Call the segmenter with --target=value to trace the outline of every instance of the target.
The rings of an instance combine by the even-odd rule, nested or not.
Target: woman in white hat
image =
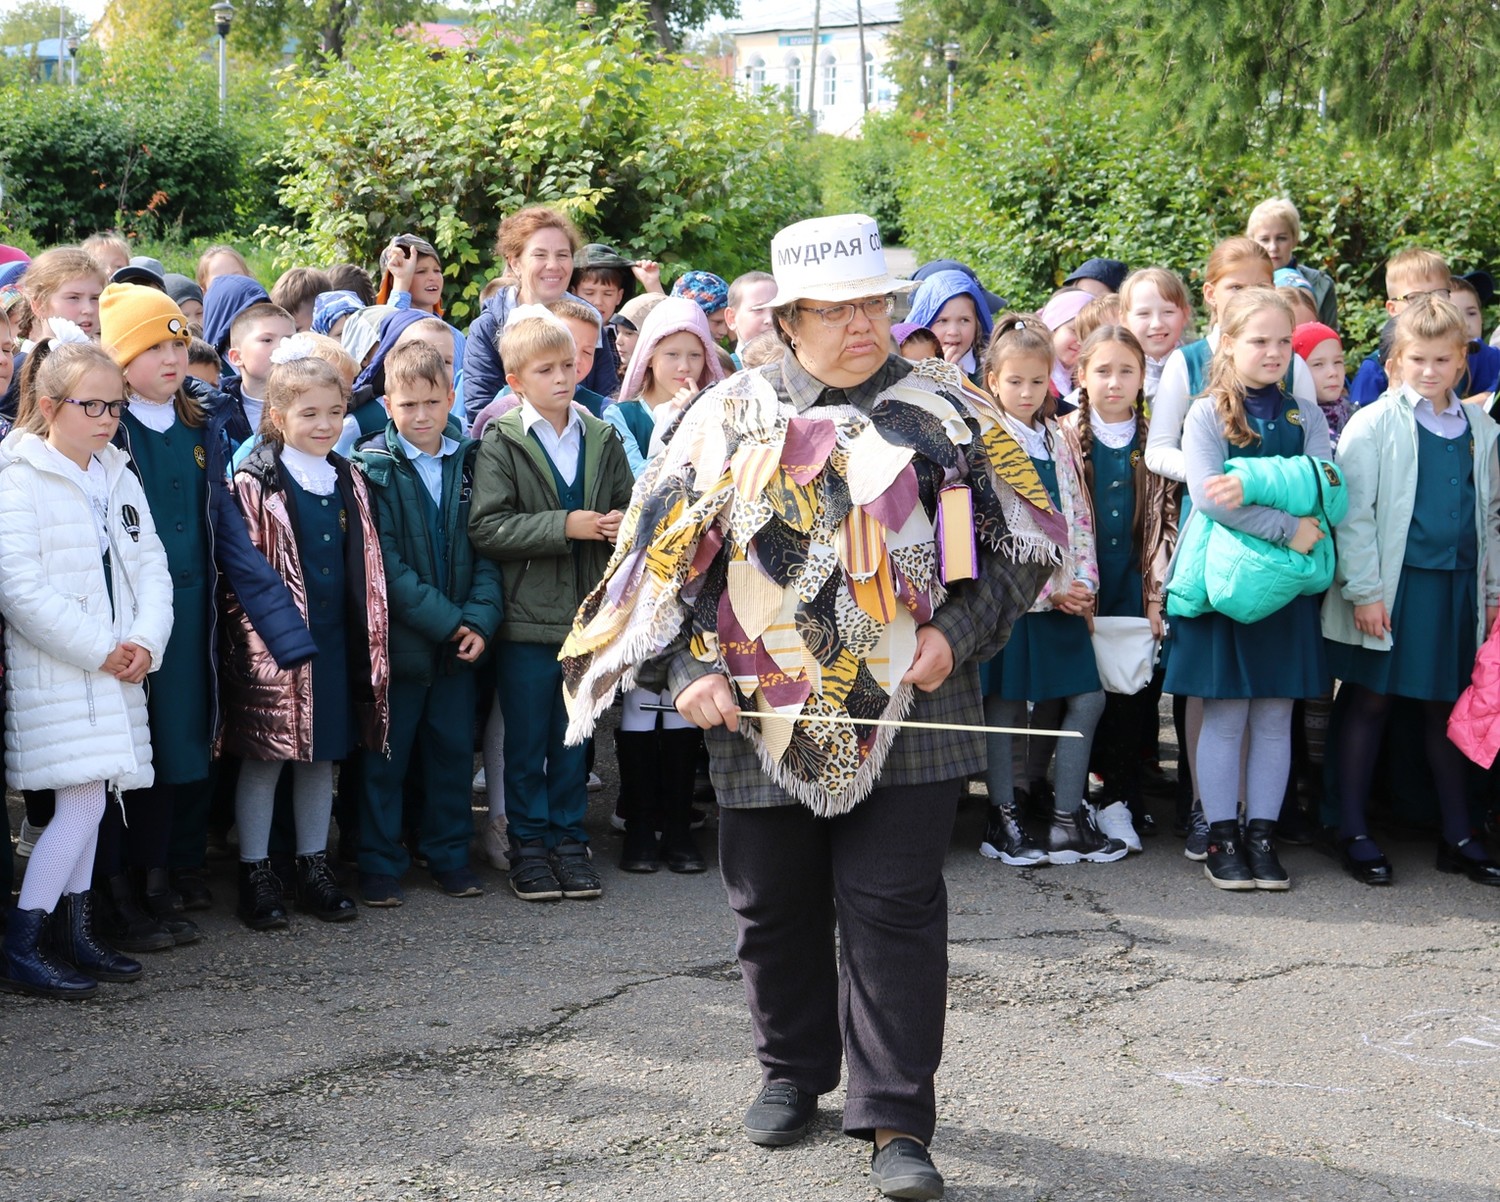
[[[892,1198],[940,1198],[944,1185],[926,1150],[935,1129],[934,1076],[941,1056],[946,994],[946,895],[942,871],[962,781],[985,764],[983,734],[859,724],[849,719],[981,724],[977,664],[1000,647],[1013,621],[1030,606],[1058,550],[1059,523],[1027,458],[1003,430],[993,403],[946,363],[911,364],[891,352],[892,293],[911,286],[889,276],[876,223],[859,214],[804,221],[781,231],[771,245],[777,293],[768,303],[787,349],[779,362],[737,374],[696,397],[640,479],[608,574],[581,610],[562,657],[574,739],[583,738],[620,684],[669,689],[682,716],[705,730],[720,809],[720,863],[739,931],[739,951],[764,1085],[744,1121],[750,1140],[775,1147],[800,1140],[847,1061],[846,1133],[873,1141],[872,1184]]]

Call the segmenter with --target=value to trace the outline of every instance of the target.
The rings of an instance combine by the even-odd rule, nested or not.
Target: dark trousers
[[[423,802],[417,827],[420,848],[434,873],[449,872],[466,866],[473,825],[471,813],[472,727],[474,708],[474,675],[468,671],[437,677],[430,686],[396,679],[390,683],[390,758],[368,750],[361,755],[363,786],[359,820],[359,871],[401,877],[411,859],[402,843],[405,780],[416,749],[423,787]]]
[[[184,785],[155,784],[143,789],[124,792],[122,799],[124,808],[110,800],[101,819],[94,866],[94,880],[99,884],[131,868],[141,873],[167,867],[172,826],[178,798],[190,789],[207,789],[207,780]]]
[[[785,1081],[816,1095],[830,1092],[839,1082],[841,1051],[849,1072],[843,1130],[853,1136],[870,1139],[877,1128],[898,1129],[930,1142],[936,1122],[934,1078],[942,1053],[946,1003],[947,893],[941,869],[952,834],[960,781],[876,790],[847,815],[820,819],[800,804],[758,809],[720,809],[720,863],[728,897],[738,924],[738,948],[757,1050],[765,1081]]]
[[[557,661],[558,646],[500,640],[494,643],[498,696],[505,722],[504,751],[505,808],[512,843],[542,841],[549,849],[565,842],[587,843],[584,821],[588,805],[586,754],[584,746],[568,747],[563,743],[568,718],[562,695],[561,665]]]

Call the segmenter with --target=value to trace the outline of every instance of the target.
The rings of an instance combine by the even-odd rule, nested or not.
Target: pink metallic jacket
[[[311,660],[285,671],[279,669],[264,640],[255,631],[234,593],[221,587],[221,708],[224,720],[219,742],[226,753],[250,759],[308,761],[312,758],[313,729]],[[389,724],[389,620],[382,555],[366,483],[343,457],[333,456],[346,511],[359,517],[349,530],[347,617],[351,700],[365,747],[385,751]],[[283,579],[304,623],[308,616],[307,592],[279,460],[271,444],[261,443],[235,472],[232,488],[245,519],[250,539]]]

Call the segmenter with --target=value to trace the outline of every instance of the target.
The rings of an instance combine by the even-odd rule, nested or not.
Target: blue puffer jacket
[[[1194,617],[1214,611],[1246,624],[1262,620],[1300,595],[1319,595],[1333,584],[1336,556],[1335,538],[1324,537],[1306,554],[1216,522],[1201,510],[1195,508],[1181,537],[1166,590],[1169,616]],[[1343,472],[1335,464],[1309,456],[1230,459],[1224,469],[1242,482],[1245,505],[1261,505],[1300,517],[1316,517],[1328,532],[1347,514],[1348,498]]]

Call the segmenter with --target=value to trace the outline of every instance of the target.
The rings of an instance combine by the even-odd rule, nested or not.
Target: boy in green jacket
[[[567,722],[558,654],[581,602],[603,575],[633,486],[633,476],[615,429],[573,404],[576,375],[573,336],[561,320],[540,306],[524,306],[511,313],[499,345],[509,384],[521,404],[486,426],[476,462],[470,534],[478,553],[501,563],[506,608],[496,647],[497,692],[505,723],[505,809],[511,844],[510,887],[523,900],[599,897],[603,883],[592,865],[583,823],[587,805],[585,748],[564,745]]]
[[[360,898],[369,906],[397,906],[404,900],[399,881],[410,861],[401,841],[404,781],[415,749],[425,789],[417,844],[438,887],[454,898],[480,896],[484,889],[467,861],[472,825],[470,794],[475,704],[475,666],[500,622],[502,607],[499,571],[493,563],[475,555],[468,533],[478,443],[464,438],[449,414],[453,398],[450,373],[440,353],[427,342],[415,341],[395,347],[385,361],[388,425],[359,444],[353,455],[371,485],[385,568],[391,618],[390,757],[364,752],[358,860]]]

